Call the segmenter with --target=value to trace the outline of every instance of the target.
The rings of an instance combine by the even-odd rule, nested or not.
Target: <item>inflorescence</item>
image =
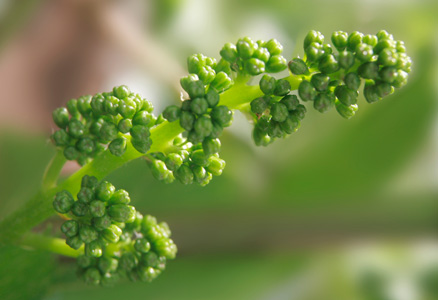
[[[254,123],[253,136],[256,145],[267,145],[298,130],[307,112],[304,103],[312,101],[315,110],[324,113],[334,107],[341,116],[348,119],[355,115],[358,108],[357,101],[361,85],[367,103],[376,102],[406,84],[412,63],[403,42],[394,40],[392,35],[383,30],[374,35],[365,35],[356,31],[350,34],[340,31],[334,32],[331,38],[335,51],[330,44],[324,43],[324,36],[319,32],[311,30],[304,39],[304,59],[297,57],[288,62],[282,55],[283,47],[276,39],[256,42],[247,37],[238,40],[236,44],[228,43],[220,50],[220,60],[199,54],[191,55],[187,61],[189,75],[179,81],[188,96],[180,105],[169,105],[158,118],[152,114],[153,108],[150,102],[133,93],[125,86],[115,87],[112,92],[86,96],[70,100],[65,107],[56,109],[53,113],[54,123],[61,128],[52,135],[55,145],[62,149],[66,159],[75,160],[82,166],[106,149],[115,156],[122,156],[126,151],[128,141],[138,151],[143,154],[155,178],[167,183],[177,180],[184,184],[197,183],[202,186],[208,184],[214,175],[220,176],[225,166],[225,161],[219,157],[221,143],[219,139],[224,128],[231,125],[234,111],[220,102],[223,94],[233,92],[244,99],[234,106],[250,116]],[[121,276],[133,280],[150,281],[163,271],[167,260],[175,257],[177,249],[170,237],[170,231],[166,223],[158,223],[154,217],[141,215],[131,206],[128,192],[116,189],[107,181],[99,181],[93,176],[84,176],[76,201],[68,191],[64,190],[56,194],[53,205],[57,212],[70,218],[60,228],[66,236],[66,243],[74,249],[80,249],[84,244],[84,254],[77,258],[81,276],[89,283],[106,285]],[[164,152],[149,153],[152,142],[150,129],[164,122],[178,122],[180,130],[174,134]],[[248,83],[255,75],[259,81],[256,92],[245,94]],[[278,79],[266,73],[276,73],[289,70],[289,76]]]
[[[82,179],[81,189],[77,195],[77,201],[68,191],[64,190],[56,194],[53,203],[53,207],[58,213],[66,215],[69,219],[62,224],[61,231],[65,234],[67,245],[76,250],[85,245],[84,254],[78,257],[79,273],[87,283],[109,285],[120,277],[126,277],[133,281],[138,280],[148,282],[152,280],[164,270],[167,259],[174,259],[177,251],[176,245],[170,238],[171,233],[166,222],[158,223],[154,217],[148,215],[144,217],[131,206],[129,194],[123,189],[116,190],[112,184],[106,181],[98,182],[96,177],[85,175]]]

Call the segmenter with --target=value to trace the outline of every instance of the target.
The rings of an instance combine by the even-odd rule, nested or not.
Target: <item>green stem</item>
[[[27,233],[29,234],[24,235],[22,239],[19,240],[18,245],[36,250],[45,250],[54,253],[66,256],[75,258],[82,254],[83,254],[83,246],[77,250],[73,249],[66,244],[64,239],[56,238],[49,237],[44,235],[32,233]]]
[[[61,171],[66,161],[62,150],[57,150],[57,151],[55,155],[49,163],[45,171],[42,182],[42,188],[43,190],[47,190],[52,187],[56,186],[57,181]]]
[[[100,154],[90,163],[83,167],[63,182],[58,185],[48,189],[43,188],[23,206],[0,222],[0,245],[6,243],[10,243],[15,241],[26,232],[43,221],[55,214],[52,204],[52,200],[55,194],[64,189],[69,191],[74,195],[78,193],[80,188],[81,180],[84,175],[95,176],[101,180],[114,171],[127,163],[144,155],[134,149],[129,142],[127,149],[124,155],[120,157],[114,156],[107,150]],[[220,105],[225,105],[232,109],[238,109],[263,94],[258,86],[249,86],[240,81],[228,90],[221,94]],[[151,130],[151,138],[153,143],[149,152],[165,152],[171,150],[174,138],[184,131],[177,122],[170,123],[166,121]],[[285,78],[290,82],[293,89],[296,89],[301,79],[292,75]],[[58,163],[53,163],[53,168],[49,167],[50,171],[45,173],[55,174],[60,166],[60,160],[54,159]],[[47,175],[45,182],[50,182],[54,181],[52,175]],[[46,186],[51,184],[47,183]]]

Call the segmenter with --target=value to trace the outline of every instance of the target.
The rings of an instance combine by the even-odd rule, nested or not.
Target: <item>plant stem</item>
[[[55,214],[52,204],[52,200],[55,194],[64,189],[69,191],[74,195],[78,193],[80,188],[81,180],[84,175],[94,176],[101,180],[114,171],[127,163],[144,155],[136,150],[129,142],[125,154],[120,157],[113,156],[108,150],[97,156],[91,163],[86,165],[57,186],[53,186],[54,183],[63,163],[61,158],[57,157],[59,152],[56,155],[46,173],[45,184],[38,193],[23,206],[0,222],[0,245],[6,243],[10,243],[15,241],[26,232],[46,219]],[[258,86],[250,86],[240,81],[232,87],[220,95],[220,105],[225,105],[232,109],[239,109],[263,94]],[[166,152],[173,148],[172,143],[175,137],[184,131],[177,121],[170,123],[166,121],[151,130],[151,138],[153,143],[149,152]],[[302,79],[293,75],[284,78],[291,83],[292,89],[296,89]]]
[[[62,150],[58,149],[55,155],[49,163],[45,171],[42,182],[42,188],[43,190],[47,190],[52,187],[56,186],[57,181],[61,171],[66,161]]]
[[[23,236],[23,238],[19,240],[18,245],[26,247],[37,250],[44,250],[52,252],[58,254],[66,256],[75,258],[82,254],[83,254],[83,246],[77,250],[72,249],[66,244],[64,239],[56,238],[49,237],[44,235],[32,233],[28,233]]]

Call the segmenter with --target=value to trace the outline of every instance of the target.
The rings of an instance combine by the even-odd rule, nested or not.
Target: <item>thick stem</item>
[[[6,243],[11,243],[15,241],[26,232],[46,219],[55,214],[52,204],[53,197],[58,192],[65,189],[69,191],[74,195],[78,193],[80,188],[81,180],[84,175],[95,176],[100,180],[127,163],[144,155],[134,149],[132,145],[128,143],[127,150],[123,156],[119,157],[114,156],[107,150],[98,156],[90,163],[83,167],[63,182],[58,185],[46,190],[42,188],[38,193],[23,206],[0,222],[0,245]],[[238,82],[233,87],[221,94],[220,101],[220,105],[225,105],[232,109],[238,109],[263,94],[258,86],[248,86],[242,82]],[[172,143],[175,137],[184,131],[177,122],[170,123],[166,121],[151,130],[151,138],[153,142],[150,152],[165,152],[172,148]],[[290,81],[293,89],[296,89],[301,79],[292,75],[285,78]],[[47,179],[48,185],[54,179]],[[57,169],[54,165],[53,172]]]
[[[55,155],[49,163],[45,171],[42,182],[42,188],[43,190],[47,190],[56,186],[58,178],[63,167],[66,161],[62,150],[57,150],[56,154]]]
[[[52,252],[58,254],[66,256],[75,258],[82,254],[83,254],[83,246],[77,250],[73,249],[66,244],[64,239],[50,237],[39,234],[29,233],[25,235],[21,238],[17,244],[26,248],[37,250],[44,250]]]

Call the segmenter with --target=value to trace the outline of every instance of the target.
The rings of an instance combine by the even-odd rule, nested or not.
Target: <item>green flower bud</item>
[[[289,114],[287,107],[284,104],[280,103],[274,103],[271,108],[271,111],[272,119],[278,122],[282,122],[286,120]]]
[[[105,257],[100,258],[98,262],[98,266],[99,270],[103,273],[107,273],[114,272],[117,270],[118,262],[118,260],[113,258],[104,256]]]
[[[333,107],[335,102],[335,98],[333,94],[327,94],[321,93],[320,95],[319,93],[314,102],[314,108],[320,112],[323,113],[327,112],[327,111]]]
[[[296,109],[290,112],[290,115],[295,116],[300,120],[303,120],[307,111],[306,107],[304,105],[300,104],[301,105],[298,105]]]
[[[72,99],[68,101],[66,105],[67,109],[71,116],[71,117],[76,119],[80,118],[80,114],[77,107],[77,101],[76,99]]]
[[[154,245],[154,247],[158,255],[166,257],[168,259],[173,259],[176,257],[177,249],[176,245],[175,245],[171,239],[159,239],[161,240],[156,241]]]
[[[133,138],[131,141],[131,143],[135,149],[141,153],[146,153],[150,150],[151,144],[151,140],[147,140],[145,141]]]
[[[110,217],[117,222],[120,222],[129,223],[134,221],[136,216],[136,212],[135,207],[129,205],[119,204],[114,204],[116,205],[111,205],[107,210]]]
[[[357,104],[352,104],[354,105],[347,106],[338,101],[336,101],[336,109],[339,114],[346,119],[349,119],[353,117],[358,109],[358,108]]]
[[[373,47],[367,44],[361,43],[363,44],[358,45],[356,49],[356,58],[364,62],[369,61],[372,57],[374,53],[373,52]]]
[[[212,139],[219,138],[222,133],[223,129],[223,127],[215,122],[213,120],[213,126],[212,131],[209,137],[210,138],[214,138]]]
[[[68,220],[61,225],[61,231],[68,237],[73,237],[77,235],[79,231],[79,225],[77,221],[73,220]]]
[[[272,56],[276,55],[280,55],[283,51],[283,46],[275,39],[271,39],[263,45],[266,47],[271,55]]]
[[[362,78],[369,79],[377,79],[379,74],[379,67],[377,63],[375,62],[369,62],[362,64],[358,69],[358,73]]]
[[[231,66],[229,62],[223,59],[220,59],[219,63],[217,64],[215,68],[216,74],[220,72],[226,73],[226,74],[230,76],[232,71],[231,70]]]
[[[84,275],[84,279],[87,284],[93,285],[97,285],[99,284],[101,280],[101,276],[99,271],[95,268],[91,268],[87,269]]]
[[[209,66],[204,66],[199,70],[198,75],[200,79],[204,84],[208,84],[212,82],[214,79],[216,75],[216,72]]]
[[[158,224],[156,218],[150,215],[146,215],[142,220],[141,225],[142,229],[142,233],[143,232],[149,231],[148,230]]]
[[[71,119],[69,122],[68,127],[68,131],[71,136],[75,138],[77,138],[81,137],[84,133],[85,128],[81,121],[80,121],[77,119]]]
[[[206,113],[209,106],[207,100],[203,97],[200,97],[193,99],[191,102],[190,108],[192,112],[198,115],[202,115],[202,114]]]
[[[94,192],[92,188],[85,187],[81,187],[81,188],[78,194],[77,195],[78,201],[85,203],[88,203],[94,200]]]
[[[122,101],[121,101],[118,106],[118,112],[123,118],[130,119],[135,115],[136,110],[135,106],[129,105]]]
[[[76,148],[72,146],[69,146],[65,148],[63,152],[64,155],[67,160],[76,160],[79,155],[79,152]]]
[[[348,34],[346,32],[340,31],[335,31],[337,32],[333,32],[331,39],[331,40],[333,44],[337,49],[339,51],[340,51],[344,50],[347,45],[348,38]]]
[[[392,83],[393,86],[397,88],[404,86],[407,82],[408,77],[408,73],[402,70],[398,70],[394,80]]]
[[[186,99],[188,100],[184,100],[182,103],[181,108],[182,111],[191,111],[191,106],[192,100]]]
[[[357,103],[357,100],[358,92],[350,89],[346,86],[345,85],[341,85],[337,87],[336,86],[335,93],[336,97],[338,98],[340,102],[346,106],[349,106]]]
[[[265,110],[269,108],[270,101],[270,97],[265,96],[254,99],[250,104],[252,112],[258,114],[262,114]]]
[[[192,81],[188,83],[188,85],[187,90],[186,90],[192,100],[193,99],[199,97],[203,97],[205,94],[205,89],[204,85],[202,81]]]
[[[308,61],[315,62],[319,60],[324,55],[324,51],[321,44],[317,43],[311,43],[305,50],[305,51]]]
[[[274,92],[276,84],[276,79],[273,77],[267,74],[265,74],[260,80],[259,85],[262,92],[266,95],[272,95]]]
[[[126,204],[130,203],[131,200],[129,194],[126,190],[120,189],[116,191],[115,191],[109,201],[110,204]]]
[[[324,74],[320,73],[315,73],[317,74],[312,75],[311,82],[317,91],[322,92],[326,91],[330,81],[330,77]]]
[[[395,66],[397,63],[397,57],[396,52],[390,49],[384,49],[379,53],[378,62],[384,66]]]
[[[219,94],[213,89],[209,89],[209,90],[206,94],[205,98],[207,102],[209,107],[212,108],[216,106],[219,102],[220,98]]]
[[[113,88],[113,92],[114,96],[120,99],[122,99],[126,98],[131,95],[131,92],[129,88],[125,85],[121,85]]]
[[[134,243],[134,247],[138,252],[145,253],[149,252],[151,246],[149,242],[146,238],[138,238],[140,239],[136,239]]]
[[[86,243],[85,246],[84,252],[86,256],[93,257],[101,257],[103,253],[103,251],[102,246],[100,242],[96,240]]]
[[[404,53],[406,52],[406,48],[404,42],[402,41],[397,41],[396,44],[396,51],[399,53]]]
[[[384,97],[392,93],[393,93],[394,89],[389,83],[384,82],[380,82],[375,85],[375,91],[379,97],[383,98]]]
[[[288,111],[290,111],[296,109],[299,104],[299,101],[296,95],[287,95],[281,99],[280,103],[284,104],[286,107]]]
[[[53,203],[53,206],[56,211],[63,214],[69,212],[75,202],[72,195],[66,190],[62,190],[55,195]]]
[[[368,103],[372,103],[376,102],[381,99],[380,98],[378,95],[374,84],[366,84],[364,88],[364,94],[365,98]]]
[[[114,155],[119,157],[123,155],[126,151],[127,147],[127,143],[126,138],[122,137],[114,139],[109,145],[108,148],[110,152]]]
[[[363,43],[365,43],[373,47],[378,43],[378,39],[376,35],[372,35],[368,34],[363,37]]]
[[[274,91],[274,95],[279,96],[284,96],[290,92],[291,86],[289,82],[285,79],[280,79],[276,81],[276,83]]]
[[[201,116],[195,121],[194,125],[194,129],[197,135],[198,135],[201,137],[206,137],[210,135],[213,129],[213,124],[210,117],[208,116]]]
[[[330,44],[324,44],[323,46],[323,50],[325,54],[332,54],[333,52],[333,50]]]
[[[346,70],[347,70],[353,66],[355,62],[355,57],[353,53],[348,51],[343,51],[339,53],[338,62],[340,67]]]
[[[266,146],[271,143],[271,138],[263,131],[258,128],[254,128],[252,136],[255,144],[257,146]]]
[[[56,132],[52,135],[52,139],[56,146],[66,146],[69,144],[70,140],[70,138],[68,134],[64,129],[62,129],[55,131]]]
[[[101,217],[105,215],[105,208],[106,210],[105,204],[103,201],[95,200],[90,203],[89,211],[93,217]]]
[[[226,162],[218,157],[212,156],[208,158],[208,163],[206,167],[205,167],[207,171],[211,173],[215,176],[220,176],[225,168]]]
[[[60,108],[58,108],[53,111],[52,116],[55,124],[60,128],[66,128],[69,123],[69,114],[66,108],[62,107]]]
[[[127,253],[123,253],[119,260],[119,268],[120,268],[126,271],[129,271],[136,267],[138,264],[138,260],[134,253],[130,252],[125,252]]]
[[[153,115],[146,111],[142,110],[137,112],[132,120],[133,125],[142,125],[146,126],[150,125],[153,121]]]
[[[141,281],[146,282],[150,282],[157,277],[160,273],[160,271],[155,269],[151,267],[141,267],[137,269],[138,278],[139,277]]]
[[[309,74],[309,70],[306,64],[302,59],[298,58],[295,58],[289,62],[288,65],[289,69],[293,74],[298,75],[305,75]]]
[[[251,75],[255,76],[265,72],[265,64],[263,61],[256,58],[251,58],[245,62],[245,71]]]
[[[187,76],[183,77],[180,79],[180,83],[182,87],[185,91],[189,91],[188,90],[191,84],[191,82],[199,81],[199,78],[197,74],[190,74]]]
[[[237,52],[241,59],[250,59],[254,52],[258,47],[259,46],[250,39],[251,38],[246,37],[243,39],[239,39],[236,45]]]
[[[195,73],[197,74],[202,67],[205,66],[205,62],[206,58],[204,55],[200,54],[195,54],[190,56],[189,56],[187,60],[187,64],[189,73]]]
[[[207,172],[206,171],[203,167],[199,166],[194,166],[192,169],[193,175],[194,173],[194,178],[197,183],[201,183],[207,176]]]
[[[74,215],[78,217],[80,217],[85,216],[88,212],[88,205],[82,202],[78,201],[75,201],[73,205],[71,210]]]
[[[179,168],[182,164],[183,163],[183,159],[180,154],[175,153],[171,153],[166,157],[165,161],[167,169],[174,171]]]
[[[379,42],[374,46],[373,50],[375,54],[379,54],[384,50],[386,49],[389,50],[395,49],[396,46],[396,42],[392,40],[386,39],[380,40],[379,38]]]
[[[345,75],[344,81],[346,85],[349,89],[357,91],[359,89],[360,85],[361,82],[359,76],[355,73],[351,72]]]
[[[280,138],[284,136],[284,134],[280,126],[280,123],[272,120],[269,124],[268,131],[269,136],[273,138]]]
[[[67,237],[66,240],[66,244],[72,248],[76,250],[77,250],[82,246],[83,242],[79,237],[80,236],[74,236],[72,237]]]
[[[96,198],[103,201],[109,201],[110,199],[113,195],[115,191],[115,189],[114,185],[113,185],[107,181],[102,181],[96,186],[95,193]]]
[[[290,115],[286,118],[286,120],[285,121],[280,123],[280,128],[285,132],[288,134],[292,134],[292,133],[297,131],[300,127],[300,121],[296,116]]]
[[[98,136],[100,135],[100,131],[102,126],[105,121],[104,119],[100,118],[97,119],[97,120],[89,122],[91,123],[89,130],[91,134]]]
[[[191,170],[187,165],[183,164],[180,168],[175,171],[174,174],[175,178],[181,182],[181,183],[186,185],[192,183],[194,178],[193,172]]]
[[[231,43],[226,43],[220,51],[220,54],[223,59],[231,63],[232,63],[236,60],[238,56],[237,49],[235,45]]]
[[[89,157],[85,154],[79,153],[77,160],[78,164],[81,166],[83,166],[89,163],[90,161],[91,163],[91,158]]]
[[[76,145],[76,148],[81,152],[85,154],[89,154],[93,152],[95,149],[95,141],[92,139],[88,137],[84,137],[79,139]]]
[[[97,94],[93,96],[90,104],[91,106],[92,111],[95,116],[99,116],[104,114],[105,112],[104,108],[104,104],[103,104],[105,100],[104,96],[101,94]]]
[[[214,88],[216,91],[221,92],[225,91],[233,85],[233,81],[232,80],[225,72],[222,71],[217,73],[215,79],[210,83],[210,87]]]
[[[212,120],[218,124],[223,127],[227,127],[231,125],[231,123],[233,115],[232,111],[227,108],[229,107],[221,105],[223,106],[217,106],[213,108],[211,112],[211,116]]]
[[[119,99],[113,96],[107,96],[109,97],[105,97],[105,99],[103,103],[104,111],[109,114],[114,116],[118,114],[118,108],[120,101]]]
[[[92,227],[88,225],[82,225],[80,229],[79,230],[79,236],[84,243],[89,243],[97,239],[98,237],[98,232]]]
[[[189,131],[193,128],[195,120],[195,116],[190,112],[186,111],[182,111],[181,113],[180,120],[180,126],[187,131]]]
[[[166,107],[164,111],[163,112],[163,117],[170,122],[174,122],[174,121],[178,120],[181,113],[181,109],[177,106],[176,105],[172,105],[167,107]]]
[[[302,100],[305,101],[313,101],[316,97],[318,93],[317,92],[313,86],[309,81],[303,80],[300,84],[298,90],[299,95]]]
[[[387,39],[392,40],[393,38],[394,37],[385,30],[380,30],[376,35],[379,40],[382,40]]]
[[[191,159],[194,164],[201,166],[206,166],[208,163],[208,157],[201,148],[197,150],[193,151],[190,156]]]
[[[169,170],[167,168],[164,162],[160,160],[153,160],[150,166],[151,168],[152,175],[158,180],[163,180],[167,177],[168,177]]]
[[[148,127],[143,125],[136,125],[131,128],[130,133],[133,139],[135,139],[139,141],[147,142],[149,139],[150,135],[150,131]]]
[[[308,48],[312,43],[317,43],[322,44],[324,41],[324,37],[319,31],[311,30],[306,36],[304,40],[304,49]]]
[[[91,101],[91,96],[89,95],[85,96],[83,96],[78,99],[77,104],[78,111],[85,117],[86,117],[90,116],[92,111],[90,103]]]
[[[122,229],[121,229],[116,225],[112,224],[102,231],[102,235],[105,240],[111,243],[116,243],[119,241],[120,237],[122,234]]]
[[[221,144],[219,139],[214,139],[206,138],[202,143],[202,147],[204,151],[204,153],[208,156],[212,155],[219,152],[220,150]]]
[[[103,215],[105,216],[94,218],[92,219],[92,223],[95,229],[99,231],[101,231],[107,228],[112,224],[112,220],[111,219],[108,215]]]
[[[354,51],[355,51],[358,45],[361,44],[364,36],[363,34],[357,31],[355,31],[349,35],[348,40],[348,46],[349,50]]]
[[[84,175],[81,181],[81,187],[94,188],[98,183],[98,179],[96,177],[87,175]]]
[[[266,71],[270,73],[276,73],[280,72],[284,70],[288,67],[288,63],[286,59],[283,56],[279,55],[272,55],[266,65]]]
[[[100,130],[100,140],[106,142],[107,142],[111,141],[117,137],[118,131],[117,127],[115,124],[108,122],[104,122]]]
[[[271,55],[268,50],[268,49],[264,47],[260,47],[254,51],[253,56],[253,57],[262,61],[265,63],[267,63]]]
[[[320,71],[323,73],[329,74],[338,71],[340,67],[335,57],[331,54],[329,55],[324,55],[319,62],[319,64],[318,66]]]

